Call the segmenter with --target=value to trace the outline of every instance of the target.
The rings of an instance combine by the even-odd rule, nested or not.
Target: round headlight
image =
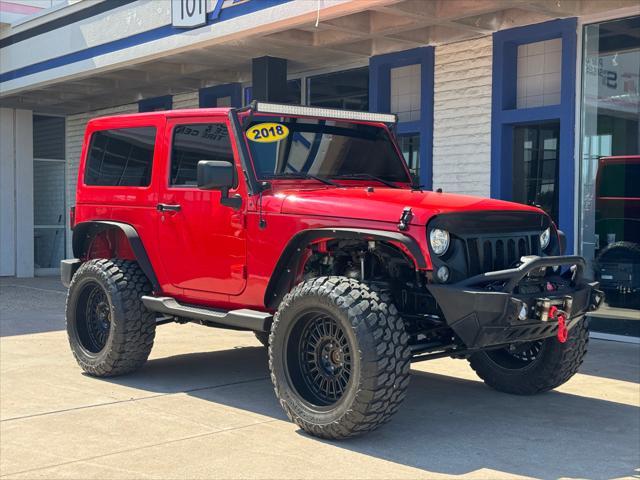
[[[447,250],[449,246],[450,240],[449,233],[445,230],[435,228],[431,231],[429,237],[430,241],[430,245],[433,251],[437,255],[443,255]]]
[[[541,233],[539,238],[540,244],[541,249],[544,250],[547,248],[550,242],[551,234],[550,228],[548,228]]]

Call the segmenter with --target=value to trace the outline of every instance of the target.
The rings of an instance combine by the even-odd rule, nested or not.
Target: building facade
[[[286,90],[282,101],[310,105],[397,113],[400,145],[407,161],[426,187],[541,205],[567,234],[569,250],[585,255],[592,263],[607,245],[622,241],[640,243],[637,226],[613,224],[599,217],[599,205],[607,195],[615,197],[622,216],[636,216],[640,165],[629,160],[610,164],[601,157],[640,155],[640,8],[636,0],[272,0],[105,0],[60,4],[5,27],[0,34],[0,144],[0,274],[24,276],[54,273],[61,258],[70,255],[69,207],[73,205],[78,164],[86,121],[97,116],[143,111],[245,104],[265,91],[255,67],[268,55],[267,67],[286,68]]]

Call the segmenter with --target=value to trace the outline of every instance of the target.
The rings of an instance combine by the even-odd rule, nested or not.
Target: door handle
[[[177,204],[173,205],[172,204],[168,204],[159,203],[156,207],[158,211],[163,212],[168,211],[172,211],[177,212],[181,210],[181,205]]]

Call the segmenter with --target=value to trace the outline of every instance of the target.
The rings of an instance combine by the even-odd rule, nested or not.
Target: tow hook
[[[566,316],[565,312],[559,309],[555,306],[551,306],[548,313],[549,317],[553,319],[557,319],[558,325],[557,338],[560,343],[566,343],[568,336],[568,331],[566,325]]]

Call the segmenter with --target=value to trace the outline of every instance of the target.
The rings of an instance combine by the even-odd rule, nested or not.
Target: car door
[[[246,238],[244,224],[244,206],[236,209],[220,204],[221,192],[216,190],[199,190],[196,183],[197,163],[201,160],[223,160],[233,162],[239,172],[238,163],[234,155],[226,116],[215,117],[187,117],[168,119],[165,132],[166,146],[165,181],[159,188],[158,219],[158,235],[164,272],[173,287],[184,290],[184,294],[206,292],[234,295],[243,292],[246,282]],[[243,184],[239,182],[240,188],[231,190],[229,195],[242,194]]]

